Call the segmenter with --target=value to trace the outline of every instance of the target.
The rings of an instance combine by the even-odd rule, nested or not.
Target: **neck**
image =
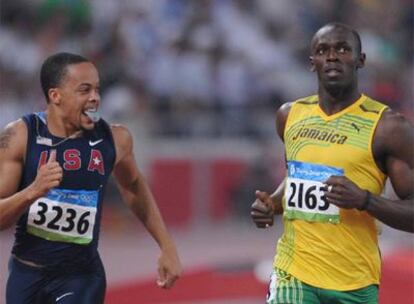
[[[355,102],[360,98],[361,94],[356,86],[344,87],[324,87],[320,85],[318,91],[319,99],[319,103],[324,112],[330,115],[338,112],[347,107]]]
[[[46,117],[47,125],[49,132],[53,135],[57,137],[65,137],[63,138],[72,137],[78,137],[82,132],[82,130],[78,128],[67,122],[53,110],[49,108],[46,112]]]

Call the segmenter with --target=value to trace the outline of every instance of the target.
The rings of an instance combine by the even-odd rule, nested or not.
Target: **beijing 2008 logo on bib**
[[[298,219],[313,222],[326,222],[335,224],[340,222],[339,209],[336,205],[330,204],[325,200],[323,188],[325,187],[324,183],[330,176],[335,175],[340,176],[344,175],[343,169],[323,165],[307,163],[295,161],[288,161],[288,175],[285,187],[285,217],[292,220]]]
[[[293,162],[290,167],[289,165],[289,175],[292,176],[294,175],[296,171],[295,166],[295,165]]]

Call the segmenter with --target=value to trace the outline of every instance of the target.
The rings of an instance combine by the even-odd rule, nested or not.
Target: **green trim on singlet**
[[[92,240],[93,239],[79,237],[67,236],[51,232],[31,226],[27,225],[27,232],[31,234],[50,241],[56,241],[69,243],[73,243],[83,245],[89,244]]]
[[[304,220],[308,222],[318,222],[336,224],[340,223],[340,218],[339,214],[337,215],[328,214],[310,213],[300,211],[296,210],[286,210],[285,212],[285,216],[287,219],[296,220]]]
[[[344,291],[340,291],[318,288],[305,283],[292,276],[289,273],[277,268],[272,271],[274,271],[273,275],[277,277],[269,283],[275,286],[269,286],[270,291],[272,288],[271,298],[267,299],[266,304],[316,304],[329,303],[346,304],[350,303],[361,304],[378,304],[378,286],[373,284],[356,290]]]

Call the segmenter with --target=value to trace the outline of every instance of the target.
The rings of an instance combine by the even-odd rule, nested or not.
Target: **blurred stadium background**
[[[66,51],[83,54],[97,64],[101,74],[103,117],[109,121],[126,124],[133,132],[138,163],[152,187],[164,217],[178,245],[184,268],[183,276],[174,289],[168,292],[155,288],[156,263],[158,248],[139,223],[123,205],[112,181],[106,198],[100,249],[106,267],[108,283],[107,304],[150,303],[264,303],[276,239],[282,231],[279,218],[275,227],[266,231],[255,229],[249,218],[249,209],[256,188],[271,192],[283,176],[283,151],[274,129],[274,112],[281,104],[315,92],[316,82],[308,67],[309,42],[315,30],[329,21],[339,21],[351,24],[360,32],[368,62],[360,77],[362,91],[388,104],[414,122],[413,95],[413,3],[409,0],[326,1],[322,0],[192,0],[0,0],[0,127],[28,112],[42,110],[45,105],[38,79],[40,64],[51,52]],[[383,283],[380,290],[381,304],[396,303],[414,303],[414,242],[411,234],[396,231],[384,226],[380,238],[383,261]],[[0,233],[0,304],[4,299],[4,289],[13,229]],[[386,195],[392,195],[392,189],[388,189]]]

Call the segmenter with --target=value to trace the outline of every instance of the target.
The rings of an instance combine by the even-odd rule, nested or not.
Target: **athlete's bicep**
[[[133,192],[135,186],[136,181],[140,178],[140,174],[138,169],[136,163],[135,157],[133,151],[133,141],[131,133],[125,127],[119,126],[112,126],[113,137],[114,139],[117,157],[116,158],[113,174],[120,188],[121,192],[125,191]]]
[[[405,199],[414,198],[414,171],[413,167],[406,162],[399,159],[395,157],[390,156],[387,160],[387,170],[390,180],[395,192],[400,199]]]
[[[125,157],[121,160],[115,165],[113,173],[116,180],[121,191],[125,190],[127,191],[134,192],[134,186],[137,181],[141,176],[137,167],[133,154],[132,154]]]
[[[113,132],[117,153],[117,159],[115,164],[113,173],[119,190],[125,202],[141,220],[145,222],[147,206],[148,199],[145,199],[150,196],[148,194],[148,188],[145,181],[136,164],[135,158],[132,147],[133,145],[132,140],[132,136],[126,128],[122,128]]]
[[[22,164],[19,162],[13,160],[3,161],[2,156],[0,156],[0,198],[5,198],[10,196],[17,192],[21,177],[22,173]]]
[[[384,144],[386,147],[384,158],[385,158],[385,169],[396,193],[401,199],[414,198],[414,192],[413,188],[414,180],[414,127],[398,113],[390,113],[388,119],[388,123],[387,127],[388,131]]]
[[[5,129],[0,132],[0,198],[4,198],[12,195],[17,192],[22,174],[23,165],[27,139],[27,129],[22,121],[17,121],[6,126]]]

